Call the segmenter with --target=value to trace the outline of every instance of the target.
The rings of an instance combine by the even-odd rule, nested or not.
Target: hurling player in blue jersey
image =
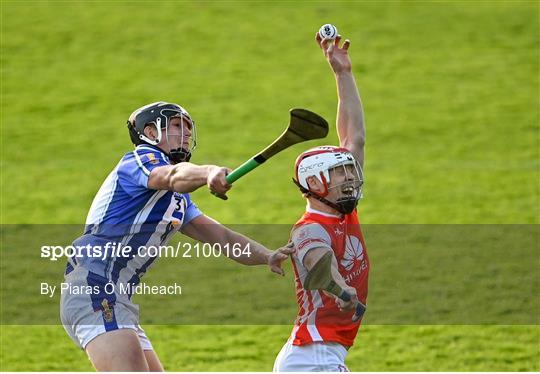
[[[68,258],[65,281],[73,289],[88,289],[89,292],[76,293],[66,292],[61,295],[60,315],[64,328],[77,345],[86,351],[94,367],[100,371],[163,371],[162,366],[147,337],[138,323],[138,306],[131,302],[131,295],[108,291],[106,284],[136,286],[157,257],[148,256],[146,252],[139,253],[138,248],[165,245],[174,233],[178,231],[201,242],[226,244],[239,243],[243,249],[249,244],[250,251],[230,258],[244,265],[267,264],[274,273],[283,274],[281,264],[293,250],[285,247],[273,252],[256,242],[225,227],[202,213],[190,198],[189,193],[205,185],[213,192],[224,195],[231,187],[224,179],[229,169],[213,165],[197,165],[189,162],[196,143],[195,122],[180,105],[163,102],[156,102],[137,109],[128,119],[128,131],[136,149],[125,154],[103,183],[94,199],[86,220],[85,233],[72,243],[81,249],[87,246],[105,249],[120,245],[132,249],[126,253],[92,257],[87,254]]]

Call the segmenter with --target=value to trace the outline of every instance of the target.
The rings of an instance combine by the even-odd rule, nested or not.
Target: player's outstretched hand
[[[352,68],[351,60],[348,51],[351,42],[347,39],[340,48],[340,43],[342,38],[341,35],[338,35],[335,40],[323,39],[317,31],[316,36],[316,41],[319,46],[322,50],[333,71],[337,74],[345,72],[351,72]]]
[[[268,265],[271,271],[277,274],[284,276],[286,274],[282,268],[282,264],[294,251],[293,243],[288,243],[287,245],[279,248],[270,255],[268,259]]]
[[[224,167],[213,166],[212,165],[207,177],[207,185],[211,192],[223,195],[233,186],[226,182],[226,176],[232,170]]]

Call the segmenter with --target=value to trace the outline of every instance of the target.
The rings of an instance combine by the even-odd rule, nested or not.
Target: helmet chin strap
[[[292,178],[293,182],[299,187],[300,191],[310,197],[312,197],[330,207],[343,214],[349,214],[353,212],[357,205],[358,201],[357,199],[350,199],[346,198],[338,199],[338,203],[334,203],[316,194],[302,186],[296,179]]]
[[[171,161],[173,161],[176,165],[176,163],[185,162],[189,162],[189,161],[191,157],[191,152],[184,150],[186,149],[180,148],[176,148],[178,149],[171,149],[168,155]]]
[[[358,199],[354,198],[339,198],[341,199],[338,199],[336,206],[337,205],[341,208],[340,212],[344,214],[349,214],[353,212],[356,207],[358,203]]]

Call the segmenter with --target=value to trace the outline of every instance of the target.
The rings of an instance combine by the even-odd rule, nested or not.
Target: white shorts
[[[112,295],[100,294],[93,292],[84,292],[77,294],[65,291],[61,293],[60,310],[61,321],[68,335],[80,348],[85,349],[88,343],[96,337],[107,332],[122,329],[132,329],[137,333],[143,350],[154,350],[144,331],[138,323],[139,319],[138,306],[132,303],[127,297],[113,293]],[[95,283],[88,280],[89,271],[82,267],[77,267],[66,276],[64,282],[69,284],[72,290],[81,290],[86,286],[95,287]]]
[[[308,345],[298,346],[292,344],[292,340],[289,340],[283,347],[276,358],[273,370],[275,372],[347,372],[349,371],[345,363],[345,359],[348,352],[344,346],[338,343],[330,342],[316,342]]]

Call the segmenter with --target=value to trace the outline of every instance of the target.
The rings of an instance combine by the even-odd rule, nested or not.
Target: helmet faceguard
[[[296,176],[293,180],[303,193],[320,201],[343,214],[349,214],[353,212],[362,196],[363,174],[361,167],[348,150],[344,148],[332,147],[327,146],[325,147],[318,147],[307,151],[298,157],[295,168]],[[316,192],[311,190],[306,180],[312,176],[317,178],[325,188],[322,192]]]
[[[355,209],[362,194],[363,177],[362,170],[358,163],[354,160],[342,163],[335,166],[329,170],[330,180],[329,194],[335,197],[331,201],[339,207],[338,211],[344,214],[349,214]]]
[[[165,128],[165,133],[168,145],[169,143],[169,139],[175,136],[180,136],[180,146],[174,149],[170,148],[169,157],[175,163],[177,163],[190,160],[192,151],[196,148],[196,130],[194,122],[185,110],[179,110],[163,109],[161,112],[161,116],[168,118],[168,122]],[[176,134],[174,135],[169,133],[170,128],[169,123],[172,118],[180,118],[180,126],[181,130],[180,134]],[[185,134],[186,130],[184,129],[187,127],[191,133],[189,135]]]
[[[187,111],[177,104],[162,102],[156,102],[137,109],[128,119],[127,124],[132,142],[136,145],[143,144],[148,144],[156,146],[162,141],[162,131],[164,128],[166,140],[169,145],[169,152],[166,152],[173,163],[177,163],[190,160],[191,152],[196,148],[196,134],[195,123],[192,119]],[[180,126],[181,130],[180,134],[170,134],[170,123],[172,118],[180,118]],[[150,139],[144,133],[145,127],[153,125],[157,131],[157,135],[156,139]],[[174,149],[170,147],[170,139],[176,136],[180,137],[180,146]],[[190,135],[186,134],[185,126],[190,130]]]

